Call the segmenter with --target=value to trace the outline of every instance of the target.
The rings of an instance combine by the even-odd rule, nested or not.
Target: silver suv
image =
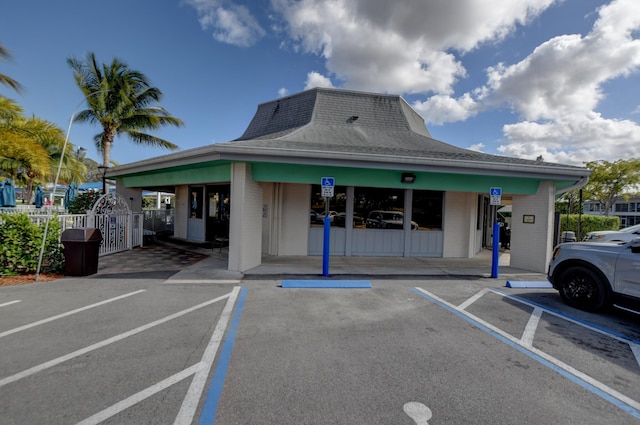
[[[596,311],[601,310],[614,303],[640,312],[640,238],[636,238],[629,242],[621,243],[566,243],[556,246],[548,269],[548,279],[559,292],[564,302],[573,307],[587,311]]]

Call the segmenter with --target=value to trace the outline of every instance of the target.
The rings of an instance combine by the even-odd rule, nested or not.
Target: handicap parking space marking
[[[97,307],[116,301],[135,295],[145,292],[147,290],[138,290],[133,292],[128,293],[96,303],[79,308],[44,319],[12,329],[0,333],[0,338],[45,324],[65,317]]]
[[[524,354],[543,365],[565,377],[589,391],[614,405],[640,420],[640,402],[636,401],[573,367],[534,347],[525,345],[532,336],[528,334],[526,338],[517,338],[476,316],[458,307],[419,287],[414,287],[413,291],[421,296],[447,310],[483,331]],[[500,292],[492,289],[490,290],[500,295]],[[534,333],[530,329],[527,334]]]
[[[21,300],[15,300],[11,301],[0,304],[0,307],[3,307],[15,304],[21,302]]]

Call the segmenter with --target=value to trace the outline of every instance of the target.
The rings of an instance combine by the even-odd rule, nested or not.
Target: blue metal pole
[[[496,221],[493,228],[492,264],[491,278],[498,278],[499,253],[499,244],[500,226],[498,222]]]
[[[330,235],[330,227],[331,223],[330,216],[326,213],[324,220],[324,230],[323,253],[323,276],[327,277],[329,274],[329,269]]]

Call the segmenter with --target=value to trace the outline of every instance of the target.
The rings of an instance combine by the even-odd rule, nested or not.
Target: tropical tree
[[[609,215],[612,206],[618,199],[627,199],[633,196],[640,183],[640,159],[631,158],[627,160],[622,159],[612,162],[601,160],[589,162],[585,164],[588,169],[592,171],[587,184],[583,189],[583,193],[584,199],[594,200],[599,202],[605,206],[605,215]]]
[[[52,180],[57,171],[65,139],[64,132],[57,126],[47,121],[35,117],[27,118],[22,115],[22,109],[15,102],[0,96],[0,175],[12,179],[18,184],[27,186],[25,199],[30,199],[31,192],[34,184]],[[60,177],[65,182],[80,182],[87,171],[83,163],[71,155],[64,155]]]
[[[157,88],[152,86],[144,74],[130,69],[128,65],[115,58],[109,65],[98,63],[93,52],[89,52],[84,61],[71,57],[67,59],[68,65],[72,68],[75,81],[86,99],[88,108],[76,114],[74,121],[100,124],[102,132],[93,137],[97,148],[102,155],[103,166],[109,166],[111,149],[116,136],[125,135],[136,144],[152,146],[175,150],[178,146],[168,141],[144,132],[167,126],[182,126],[184,121],[170,115],[163,107],[153,106],[161,100],[162,92]]]
[[[0,83],[13,89],[17,92],[20,92],[22,89],[22,85],[15,80],[5,75],[0,73]],[[11,55],[9,51],[0,43],[0,60],[7,60],[11,59]]]

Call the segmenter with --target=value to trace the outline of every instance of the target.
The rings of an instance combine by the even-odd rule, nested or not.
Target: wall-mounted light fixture
[[[402,173],[401,182],[402,183],[406,183],[411,184],[415,182],[416,176],[415,174],[409,173]]]

